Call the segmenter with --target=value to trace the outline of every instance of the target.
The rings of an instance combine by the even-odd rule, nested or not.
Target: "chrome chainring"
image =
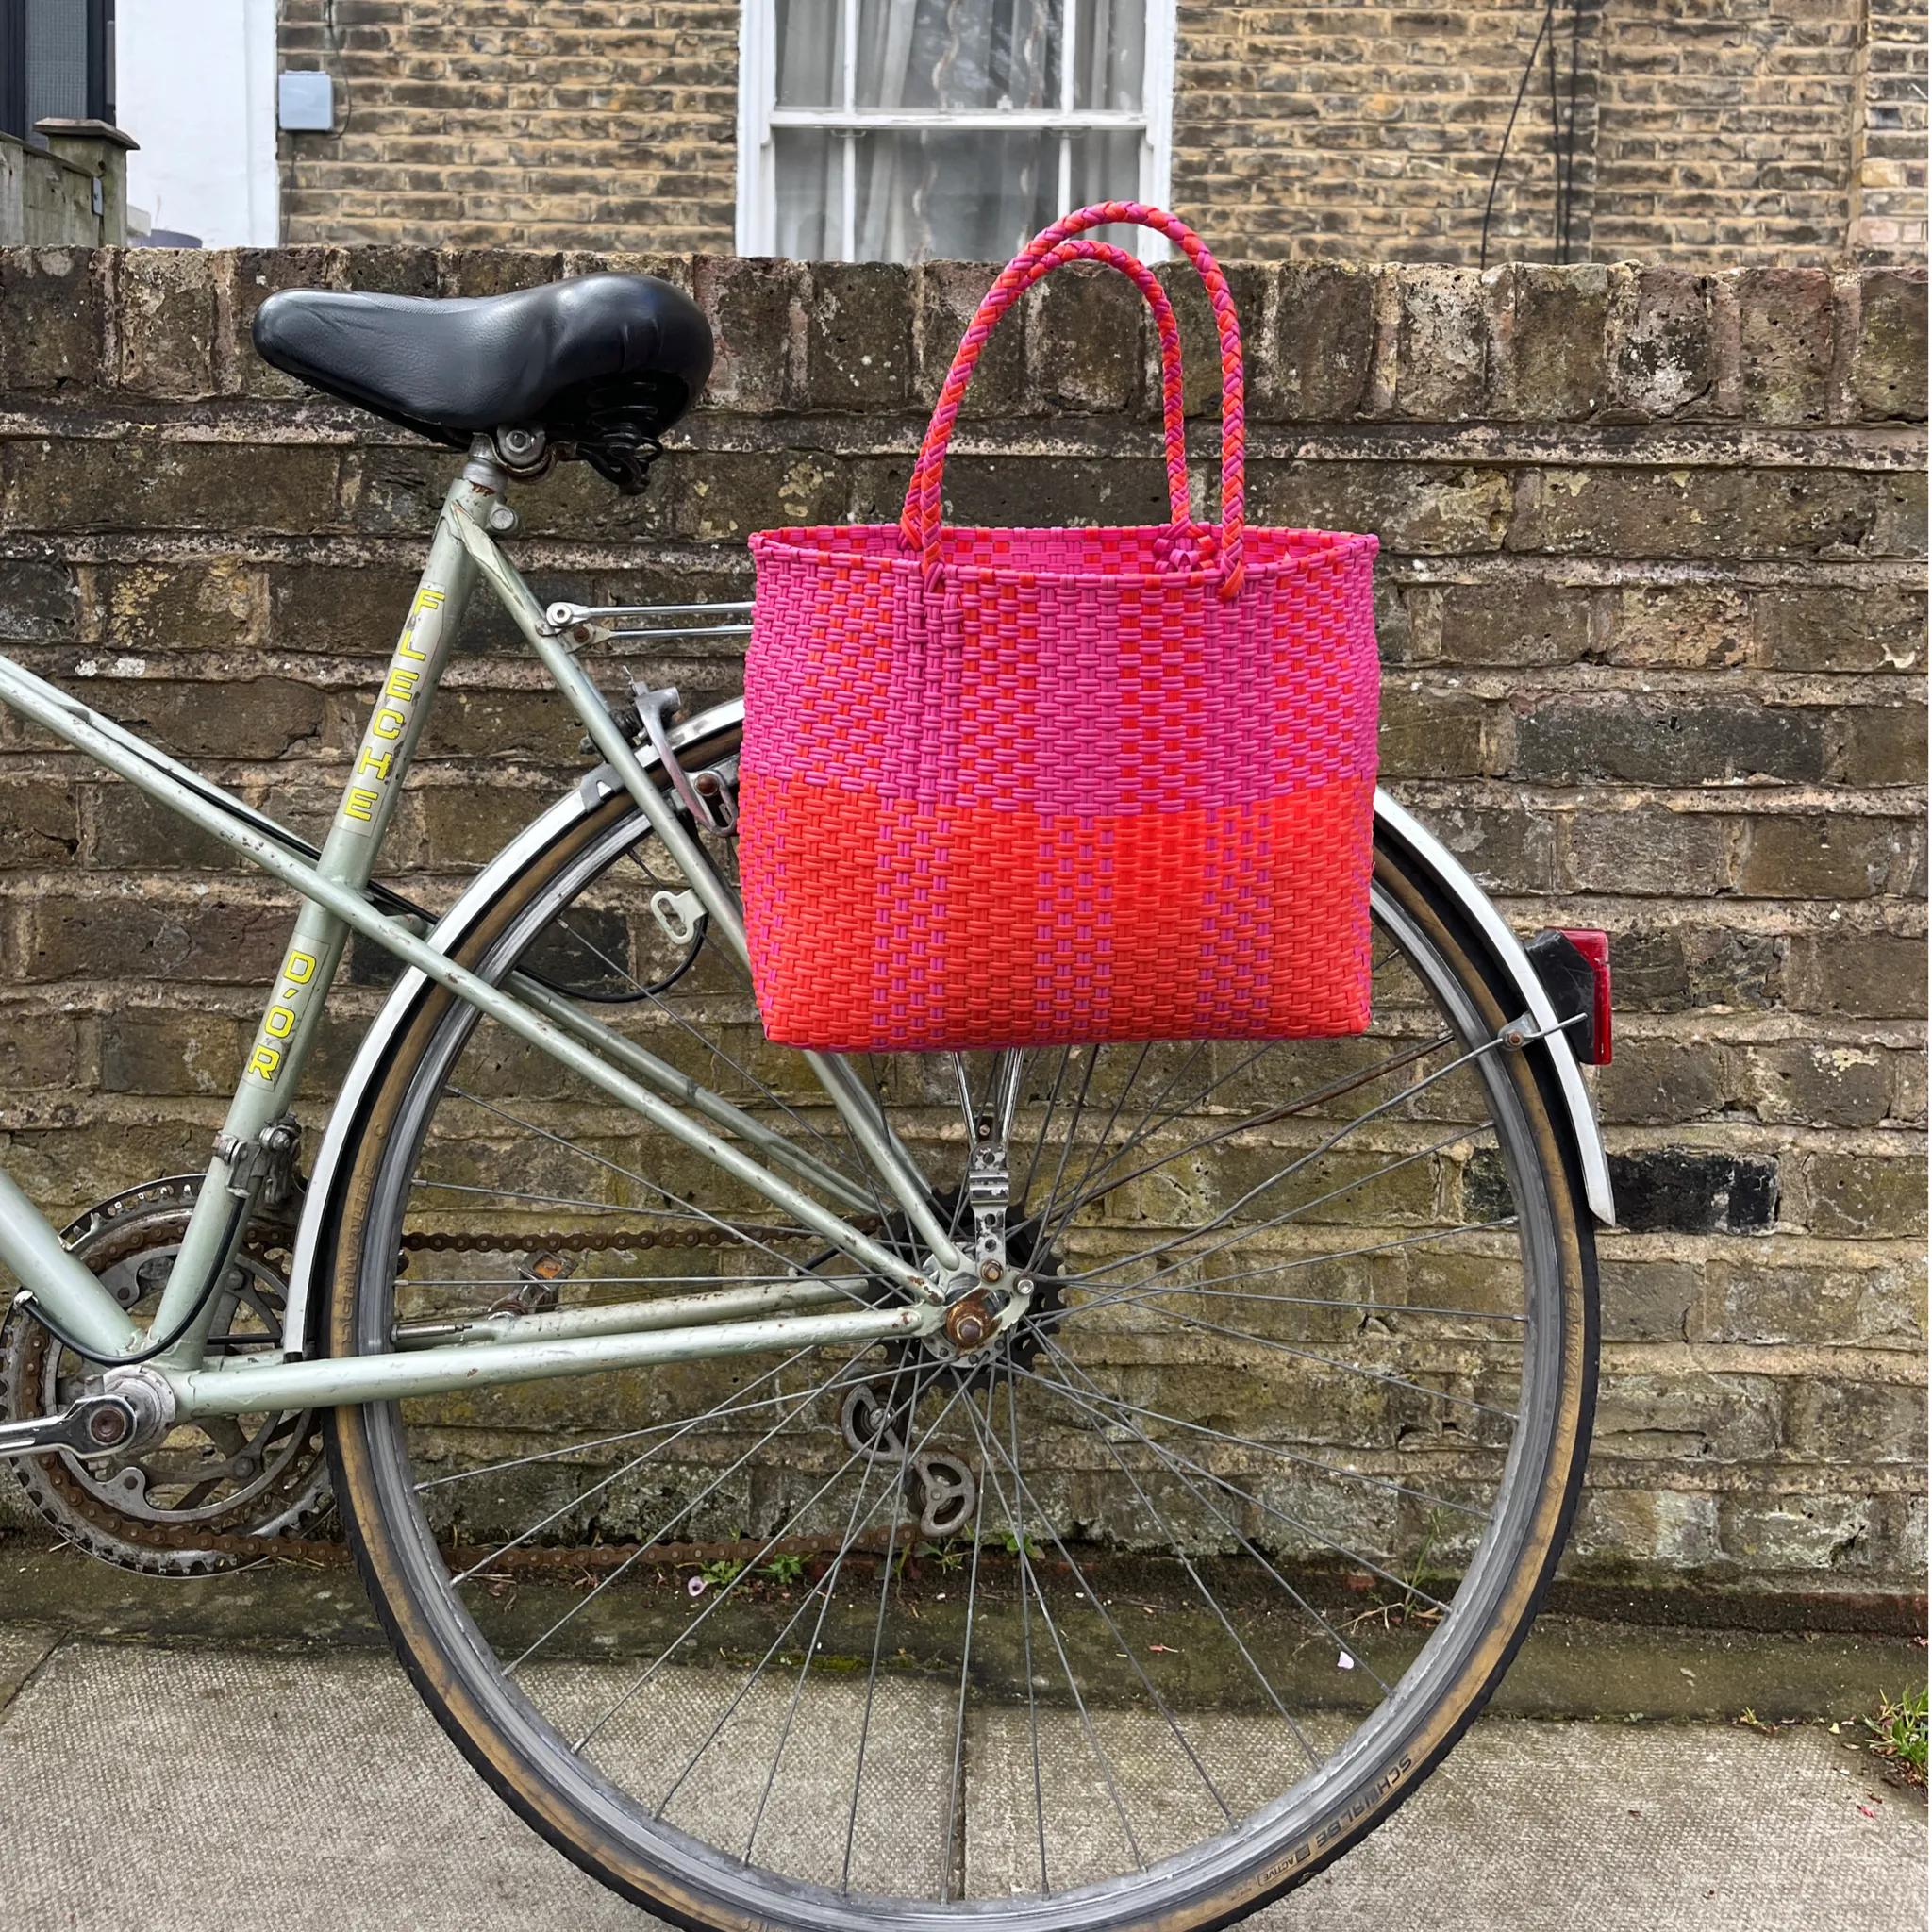
[[[13,1459],[14,1475],[34,1506],[70,1542],[117,1567],[184,1576],[237,1568],[257,1558],[246,1540],[298,1535],[330,1504],[319,1413],[301,1411],[208,1419],[175,1426],[160,1443],[124,1458],[81,1459],[65,1451]],[[151,1320],[203,1181],[191,1174],[142,1184],[86,1211],[62,1235],[128,1313]],[[216,1298],[211,1347],[236,1352],[281,1345],[290,1228],[258,1218]],[[71,1402],[98,1370],[62,1348],[32,1316],[12,1308],[0,1331],[0,1406],[10,1422],[50,1413]]]

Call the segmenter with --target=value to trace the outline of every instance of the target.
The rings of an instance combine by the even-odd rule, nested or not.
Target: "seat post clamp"
[[[507,490],[508,478],[492,439],[485,434],[473,437],[462,474],[463,480],[479,489],[500,496]]]

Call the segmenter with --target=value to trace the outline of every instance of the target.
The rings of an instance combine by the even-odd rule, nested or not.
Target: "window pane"
[[[858,150],[858,255],[863,259],[918,260],[935,258],[1004,262],[1043,225],[1041,214],[1057,189],[1058,137],[1041,133],[925,132],[864,136]]]
[[[1074,0],[1076,24],[1075,43],[1074,105],[1079,110],[1139,111],[1142,105],[1145,47],[1145,0]]]
[[[842,0],[775,0],[776,104],[784,108],[842,108],[842,33],[844,15]]]
[[[37,0],[25,12],[25,57],[26,127],[29,131],[39,118],[85,118],[88,114],[88,23],[85,0]],[[37,143],[41,137],[27,136]]]
[[[1060,67],[1065,9],[1073,7],[1076,30],[1073,105],[1082,110],[1139,111],[1142,104],[1145,48],[1145,0],[857,0],[858,41],[856,105],[862,108],[1054,108],[1061,105]],[[842,108],[845,0],[775,0],[778,106]]]
[[[1065,137],[1047,132],[864,132],[854,137],[856,258],[908,261],[932,258],[1005,261],[1050,222],[1071,208],[1138,195],[1141,136],[1135,130],[1097,131]],[[799,259],[843,259],[843,180],[846,137],[822,129],[774,128],[775,252]],[[1133,253],[1139,232],[1124,226],[1094,231]]]
[[[777,256],[796,259],[837,259],[842,257],[841,214],[842,140],[817,129],[780,128],[773,130],[775,192],[775,232],[773,245]]]
[[[859,107],[884,109],[924,108],[987,109],[1058,108],[1060,104],[1060,25],[1063,0],[861,0],[858,96]]]
[[[1070,185],[1063,207],[1056,207],[1049,218],[1069,210],[1108,200],[1138,200],[1141,193],[1140,169],[1143,137],[1137,129],[1096,130],[1076,139],[1071,143]],[[1132,255],[1147,232],[1125,225],[1112,225],[1091,231],[1096,239],[1110,242]]]
[[[1109,198],[1129,199],[1138,193],[1141,136],[1128,130],[1065,137],[1051,133],[929,132],[864,134],[857,142],[857,258],[912,261],[945,258],[1003,262],[1065,209]],[[1108,232],[1108,238],[1132,250],[1133,231]],[[835,246],[840,239],[836,217],[825,231]],[[1068,165],[1063,184],[1061,163],[1063,142]]]

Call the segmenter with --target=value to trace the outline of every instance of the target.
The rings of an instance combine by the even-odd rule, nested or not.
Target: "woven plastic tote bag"
[[[1174,216],[1134,203],[1107,203],[1068,215],[1042,232],[1000,275],[963,337],[917,460],[898,525],[774,529],[751,538],[757,574],[740,778],[740,863],[755,990],[767,1035],[781,1043],[832,1051],[953,1050],[1125,1041],[1286,1038],[1361,1032],[1369,1021],[1369,900],[1378,680],[1371,585],[1374,537],[1244,526],[1243,359],[1226,279],[1199,238]],[[983,529],[941,525],[942,463],[978,352],[1004,310],[1053,267],[1077,258],[1108,262],[1132,276],[1153,308],[1160,338],[1170,523],[1128,528]],[[1141,263],[1082,231],[1127,222],[1168,235],[1199,271],[1218,324],[1223,376],[1221,524],[1196,524],[1189,512],[1179,335],[1162,286]]]

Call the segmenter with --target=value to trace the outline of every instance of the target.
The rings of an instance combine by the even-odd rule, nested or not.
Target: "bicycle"
[[[505,554],[511,490],[572,457],[635,491],[711,361],[703,314],[668,284],[604,275],[472,303],[290,291],[264,306],[257,343],[280,367],[466,453],[328,836],[319,850],[17,664],[0,658],[0,699],[297,891],[304,903],[207,1172],[134,1186],[57,1233],[0,1173],[0,1256],[24,1284],[5,1324],[3,1451],[44,1516],[96,1557],[170,1574],[244,1565],[320,1518],[332,1494],[364,1582],[417,1689],[486,1781],[551,1842],[616,1891],[684,1926],[1112,1928],[1222,1925],[1305,1881],[1391,1814],[1480,1710],[1531,1624],[1574,1515],[1590,1432],[1598,1336],[1593,1223],[1614,1219],[1608,1174],[1579,1065],[1608,1057],[1607,963],[1592,936],[1546,934],[1525,948],[1450,853],[1391,798],[1376,805],[1374,1024],[1361,1040],[1134,1045],[847,1059],[774,1048],[750,1003],[733,852],[741,700],[681,718],[674,690],[608,698],[583,660],[604,645],[747,632],[750,606],[540,607]],[[437,917],[374,878],[377,853],[467,603],[479,581],[496,595],[577,714],[600,759]],[[307,1175],[291,1105],[349,935],[384,947],[406,970],[360,1048]]]

